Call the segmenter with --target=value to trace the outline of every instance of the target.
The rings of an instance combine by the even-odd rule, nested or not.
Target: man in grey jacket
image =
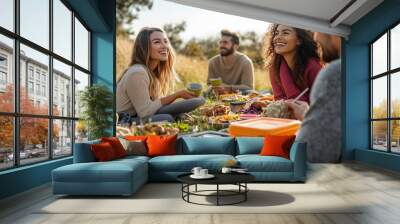
[[[341,63],[340,59],[341,43],[340,37],[319,33],[315,33],[314,36],[315,41],[319,42],[322,48],[323,56],[323,60],[328,63],[326,67],[320,71],[314,84],[310,97],[310,105],[302,101],[287,100],[286,103],[293,111],[296,118],[303,121],[296,140],[302,141],[307,143],[307,158],[309,162],[322,163],[333,163],[340,162],[341,156]]]

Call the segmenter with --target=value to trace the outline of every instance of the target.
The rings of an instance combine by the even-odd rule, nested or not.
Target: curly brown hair
[[[306,84],[302,75],[306,68],[309,59],[314,58],[320,60],[318,44],[314,41],[312,36],[312,32],[297,28],[293,28],[295,31],[297,37],[300,41],[300,45],[297,47],[294,64],[294,68],[292,72],[295,83],[298,87],[302,89],[306,87]],[[264,56],[265,68],[269,69],[272,73],[273,78],[277,81],[277,83],[281,84],[279,73],[280,65],[283,59],[284,60],[283,56],[275,53],[274,48],[273,40],[276,34],[277,29],[280,24],[271,24],[264,38]]]

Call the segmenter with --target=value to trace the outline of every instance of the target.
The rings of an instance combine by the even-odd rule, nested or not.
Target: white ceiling
[[[346,37],[351,33],[350,26],[378,5],[384,0],[167,0],[169,1],[191,6],[215,11],[239,16],[251,18],[273,23],[278,23],[305,29],[338,35]],[[339,13],[339,12],[349,4],[347,9]]]

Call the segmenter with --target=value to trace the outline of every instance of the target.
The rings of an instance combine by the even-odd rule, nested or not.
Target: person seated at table
[[[213,57],[209,60],[208,65],[208,75],[207,82],[210,86],[211,82],[210,79],[216,79],[220,78],[222,81],[222,85],[213,88],[219,92],[233,91],[240,90],[250,90],[254,89],[254,71],[253,64],[250,58],[244,54],[237,51],[239,47],[240,42],[239,37],[236,33],[226,30],[221,30],[221,38],[219,42],[219,50],[220,54]]]
[[[319,57],[317,44],[313,39],[311,33],[305,30],[277,24],[274,24],[270,26],[264,42],[265,50],[264,57],[269,73],[273,93],[276,100],[281,100],[294,99],[303,91],[308,88],[308,91],[298,100],[301,100],[310,103],[310,93],[314,82],[318,74],[322,67]]]
[[[170,93],[173,88],[176,77],[174,70],[174,53],[166,34],[162,29],[156,28],[149,28],[145,27],[137,35],[133,49],[132,60],[129,67],[123,74],[117,82],[116,99],[117,114],[119,112],[120,122],[138,122],[142,119],[151,119],[151,121],[168,121],[173,122],[175,117],[183,113],[189,112],[204,104],[205,100],[201,97],[196,97],[193,93],[186,90],[181,90],[171,94]],[[184,99],[178,102],[174,101],[180,98]]]

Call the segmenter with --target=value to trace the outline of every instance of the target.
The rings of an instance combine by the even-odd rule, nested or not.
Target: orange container
[[[228,130],[229,134],[234,137],[246,136],[253,137],[263,137],[267,134],[276,135],[295,135],[299,128],[300,128],[301,122],[297,120],[276,118],[262,117],[261,118],[257,118],[246,120],[234,122],[231,123]]]

